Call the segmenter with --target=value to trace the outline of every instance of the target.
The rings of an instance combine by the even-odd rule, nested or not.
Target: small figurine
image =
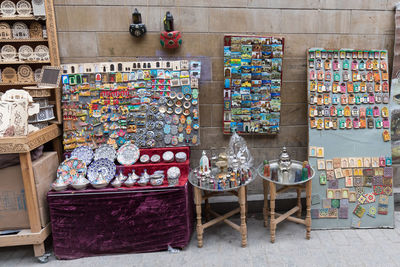
[[[199,173],[202,174],[208,174],[210,173],[210,169],[209,160],[207,156],[205,151],[203,150],[201,159],[200,160],[200,169]]]

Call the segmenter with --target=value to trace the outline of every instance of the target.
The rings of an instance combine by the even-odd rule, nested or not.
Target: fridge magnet
[[[231,112],[230,120],[226,120],[227,116],[224,116],[224,134],[229,134],[235,131],[240,134],[278,134],[280,127],[282,65],[284,38],[261,36],[246,36],[224,35],[224,71],[225,81],[224,85],[225,89],[230,91],[229,95],[224,94],[224,99],[231,102],[231,111],[225,110],[224,112]]]

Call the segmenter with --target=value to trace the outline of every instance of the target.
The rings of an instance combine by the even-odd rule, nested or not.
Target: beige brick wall
[[[54,0],[61,59],[62,63],[79,62],[90,62],[110,60],[130,60],[136,57],[155,56],[176,56],[181,57],[202,56],[205,63],[200,89],[201,135],[201,146],[191,151],[193,161],[197,161],[202,150],[212,147],[221,148],[227,145],[229,138],[222,134],[222,119],[223,99],[221,90],[223,86],[223,34],[228,33],[279,35],[285,36],[285,50],[283,71],[281,131],[277,137],[254,136],[245,137],[258,164],[265,158],[276,158],[282,145],[286,145],[293,158],[301,160],[306,159],[307,133],[306,108],[306,50],[311,47],[379,49],[388,49],[390,61],[393,53],[394,33],[394,0],[159,0]],[[162,28],[162,17],[166,11],[171,11],[174,17],[175,28],[183,32],[183,46],[175,52],[163,50],[159,43],[159,33]],[[131,14],[137,6],[149,31],[143,39],[136,39],[130,36],[128,29],[131,19]],[[250,193],[261,193],[259,180],[250,187]]]

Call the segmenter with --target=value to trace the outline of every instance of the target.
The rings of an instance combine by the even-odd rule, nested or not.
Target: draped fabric
[[[47,198],[50,211],[54,251],[55,256],[60,259],[72,259],[89,256],[116,253],[147,252],[166,250],[169,246],[177,248],[183,248],[188,244],[193,228],[193,204],[192,189],[187,181],[187,175],[180,179],[179,185],[174,187],[121,188],[89,189],[82,191],[71,190],[60,192],[49,192]]]

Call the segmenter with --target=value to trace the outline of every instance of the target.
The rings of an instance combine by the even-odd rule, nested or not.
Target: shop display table
[[[166,250],[168,246],[182,248],[186,246],[189,242],[193,226],[193,204],[191,187],[187,180],[187,173],[185,177],[181,177],[178,185],[172,187],[164,186],[152,186],[128,188],[124,187],[117,188],[89,189],[80,191],[70,190],[58,192],[50,191],[48,195],[48,202],[52,224],[54,254],[59,259],[72,259],[103,254],[159,251]]]
[[[190,184],[192,183],[194,190],[194,195],[196,210],[196,216],[197,224],[196,226],[198,245],[201,249],[203,245],[203,234],[205,229],[214,225],[222,221],[241,233],[241,247],[247,247],[247,226],[246,222],[247,202],[247,185],[254,180],[254,178],[250,180],[245,184],[241,186],[234,187],[227,189],[214,189],[207,187],[202,187],[198,185],[194,178],[193,171],[189,177]],[[227,193],[232,194],[238,198],[239,207],[223,215],[219,214],[211,209],[208,199],[215,196],[221,195]],[[228,219],[228,218],[240,212],[240,225],[237,224]],[[205,203],[205,212],[207,222],[203,223],[202,220],[202,216],[201,205],[203,200]],[[210,214],[216,218],[209,220]]]
[[[61,130],[54,124],[26,136],[16,137],[8,137],[0,138],[0,154],[18,153],[19,156],[23,182],[24,186],[26,203],[30,225],[30,229],[25,229],[16,234],[0,236],[0,247],[10,246],[33,245],[34,251],[34,255],[37,257],[43,256],[45,252],[44,242],[50,234],[50,224],[43,228],[41,226],[39,206],[37,196],[30,151],[52,140],[54,148],[58,153],[59,159],[61,158],[61,142],[58,138],[61,134]]]
[[[258,174],[263,178],[264,204],[263,215],[264,213],[264,224],[266,228],[268,225],[268,219],[270,216],[270,237],[271,243],[275,243],[275,233],[277,224],[285,220],[286,220],[305,225],[306,229],[306,239],[310,239],[311,223],[311,200],[313,172],[312,176],[306,180],[295,183],[293,176],[289,183],[282,183],[277,181],[271,180],[271,176],[267,177],[263,175],[263,165],[258,166]],[[297,205],[285,213],[281,214],[275,212],[275,202],[277,194],[285,192],[291,189],[296,189],[297,193]],[[306,193],[306,215],[305,219],[301,219],[302,208],[301,199],[301,193],[304,189]],[[294,160],[292,164],[300,164],[302,163]],[[270,198],[270,203],[268,206],[268,193]],[[277,190],[277,185],[282,187]],[[296,213],[296,217],[291,216]]]

